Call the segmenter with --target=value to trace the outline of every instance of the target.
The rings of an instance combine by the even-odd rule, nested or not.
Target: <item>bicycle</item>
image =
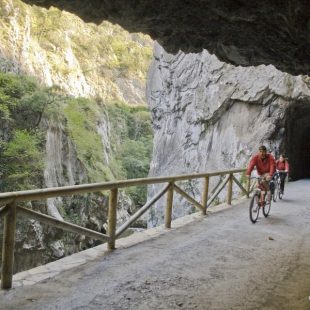
[[[271,181],[270,182],[270,186],[272,198],[273,201],[276,202],[278,198],[282,199],[282,193],[280,197],[281,187],[280,188],[281,183],[280,176],[278,172],[274,172],[276,173],[274,174]]]
[[[267,196],[267,192],[259,188],[260,183],[262,182],[262,178],[258,176],[257,181],[258,185],[250,202],[249,210],[249,214],[251,222],[254,224],[257,220],[259,216],[259,212],[262,207],[262,209],[264,217],[268,217],[271,207],[271,203],[272,197],[270,197],[269,201],[266,200]]]
[[[285,183],[285,179],[287,175],[287,174],[288,173],[283,170],[277,170],[276,172],[278,176],[278,187],[279,191],[278,192],[278,196],[280,200],[283,198],[283,191],[281,189],[281,174],[283,173],[285,174],[284,181]]]

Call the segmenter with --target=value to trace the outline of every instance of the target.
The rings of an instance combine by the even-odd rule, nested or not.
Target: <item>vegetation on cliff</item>
[[[42,144],[42,137],[38,131],[36,125],[44,109],[45,103],[45,96],[47,96],[47,90],[40,89],[35,81],[29,78],[12,74],[5,74],[0,72],[0,166],[1,176],[0,191],[15,191],[23,189],[28,189],[33,186],[38,187],[42,181],[40,177],[43,168],[41,142]]]
[[[34,6],[29,6],[18,0],[1,0],[0,13],[0,68],[1,66],[1,58],[6,61],[10,60],[12,64],[11,68],[16,72],[33,75],[42,83],[49,86],[57,85],[67,93],[76,97],[99,97],[106,101],[114,100],[130,104],[145,104],[145,89],[146,73],[152,57],[153,42],[148,36],[141,34],[131,34],[120,27],[105,21],[99,26],[90,23],[86,24],[76,16],[67,12],[52,7],[48,10]]]
[[[29,6],[18,0],[0,0],[0,192],[14,191],[54,186],[59,186],[133,178],[146,177],[148,173],[152,146],[152,134],[150,116],[145,100],[145,89],[146,73],[152,57],[153,42],[149,37],[142,34],[131,34],[123,30],[120,26],[105,22],[100,25],[86,24],[76,16],[52,7],[48,10],[33,6]],[[15,258],[17,272],[55,259],[93,245],[94,241],[62,233],[33,221],[24,221],[18,228]],[[108,200],[105,192],[63,198],[56,202],[37,201],[29,203],[29,207],[49,214],[49,208],[56,208],[64,219],[102,232],[106,230]],[[138,187],[119,192],[119,222],[126,220],[131,212],[145,202],[147,189]],[[38,256],[38,248],[43,254]]]
[[[58,118],[64,125],[68,136],[73,142],[76,149],[78,158],[86,168],[88,177],[90,182],[97,182],[107,180],[143,177],[147,176],[151,154],[152,134],[150,114],[145,106],[131,106],[115,102],[104,104],[100,101],[83,98],[76,98],[59,94],[55,95],[53,88],[42,87],[32,78],[26,76],[0,73],[0,117],[1,121],[0,130],[0,165],[2,176],[1,191],[8,191],[26,189],[34,187],[41,187],[42,179],[44,144],[44,129],[40,124],[42,118]],[[111,145],[110,164],[105,163],[102,141],[97,129],[98,123],[102,120],[103,114],[110,125],[110,139]]]
[[[147,175],[149,165],[152,134],[150,124],[150,115],[145,106],[144,93],[146,74],[152,55],[152,42],[149,37],[142,34],[131,34],[123,30],[120,26],[105,22],[100,25],[86,24],[76,16],[52,7],[48,10],[34,6],[29,6],[18,0],[2,0],[0,10],[0,69],[4,72],[13,71],[24,76],[2,75],[2,93],[0,109],[1,117],[4,121],[1,126],[2,136],[1,149],[2,181],[1,190],[16,190],[42,186],[42,179],[34,172],[43,170],[44,136],[40,123],[43,117],[61,120],[69,137],[73,142],[79,159],[85,168],[89,182],[126,178],[142,177]],[[104,151],[104,142],[98,131],[98,124],[103,122],[109,123],[110,144],[108,154]],[[18,165],[13,153],[19,151],[24,154],[31,153]],[[14,94],[9,92],[8,87],[21,88]],[[29,74],[35,76],[37,81],[25,76]],[[35,163],[36,167],[32,167],[30,163]],[[17,143],[20,149],[15,148]],[[129,106],[140,104],[136,107]]]

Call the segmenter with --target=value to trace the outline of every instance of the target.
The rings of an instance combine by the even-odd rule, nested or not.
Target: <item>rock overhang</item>
[[[79,0],[72,1],[58,0],[22,0],[26,3],[42,6],[47,8],[51,6],[74,13],[87,22],[100,23],[104,20],[108,20],[121,26],[131,32],[142,32],[148,34],[162,45],[167,52],[176,54],[179,50],[186,52],[200,52],[204,49],[215,55],[221,60],[231,64],[245,66],[265,64],[272,64],[280,70],[295,75],[310,75],[310,4],[308,0],[255,0],[251,1],[245,0],[155,0],[91,0],[87,1]]]

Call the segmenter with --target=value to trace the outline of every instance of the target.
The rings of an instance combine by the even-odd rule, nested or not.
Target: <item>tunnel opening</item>
[[[304,178],[310,178],[310,102],[300,102],[295,104],[289,108],[287,113],[286,128],[287,135],[286,140],[286,151],[287,149],[286,157],[287,155],[289,160],[290,166],[290,176],[292,180],[296,180]]]

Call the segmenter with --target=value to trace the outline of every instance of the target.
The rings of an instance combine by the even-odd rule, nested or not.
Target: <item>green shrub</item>
[[[0,163],[3,175],[2,178],[4,181],[1,187],[7,191],[14,191],[31,188],[35,185],[38,185],[38,181],[42,173],[43,164],[42,159],[42,153],[39,146],[41,142],[40,139],[36,133],[28,132],[24,130],[16,130],[11,140],[10,140],[5,144]]]
[[[53,94],[54,89],[39,87],[36,81],[32,78],[27,76],[4,73],[0,72],[0,131],[3,137],[0,143],[0,164],[1,178],[0,191],[13,191],[27,189],[34,187],[41,187],[43,164],[42,160],[43,156],[43,143],[42,134],[38,127],[43,115],[50,104],[54,103],[56,98]]]
[[[72,139],[76,147],[77,154],[80,161],[84,164],[91,182],[96,182],[114,179],[114,176],[107,165],[105,163],[103,152],[103,147],[100,135],[97,132],[97,125],[100,120],[102,114],[97,104],[93,101],[83,98],[70,98],[67,102],[64,111],[67,122],[67,126],[69,135]]]

